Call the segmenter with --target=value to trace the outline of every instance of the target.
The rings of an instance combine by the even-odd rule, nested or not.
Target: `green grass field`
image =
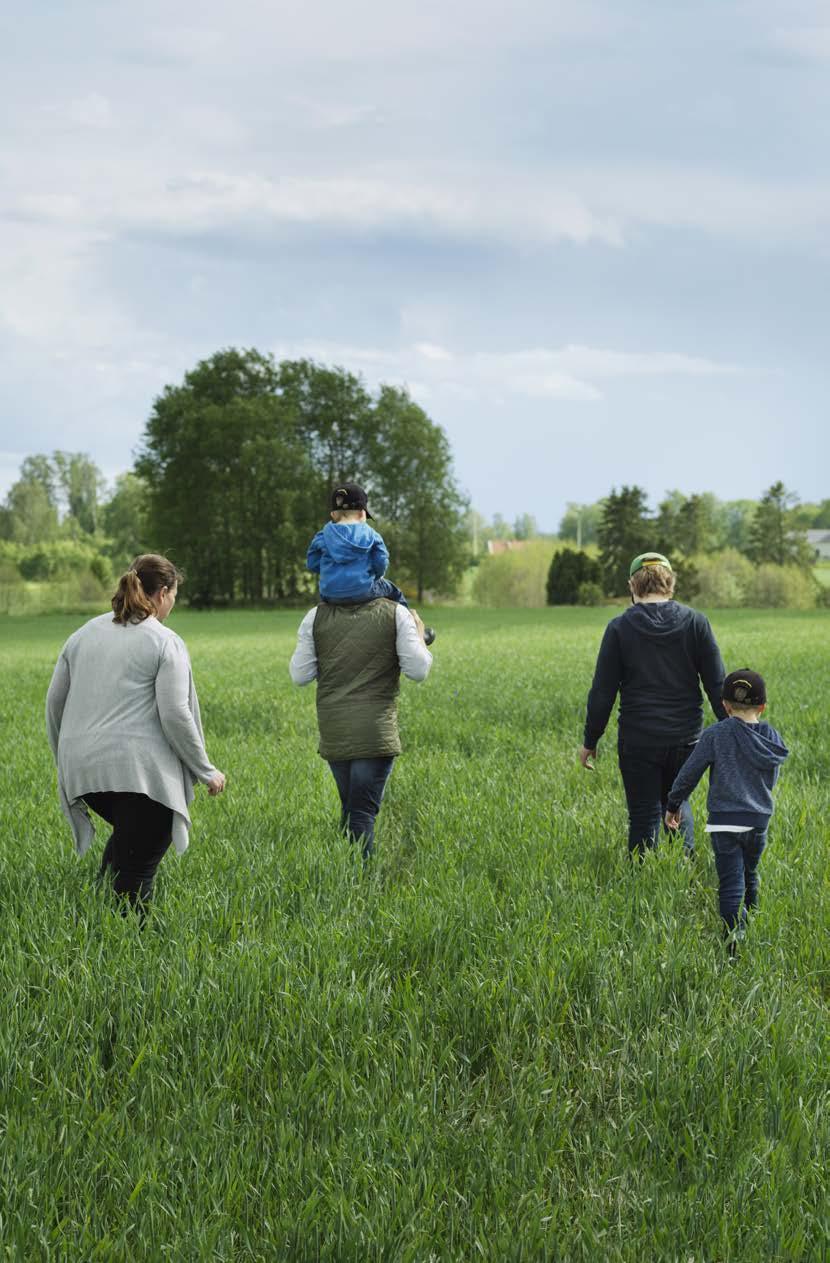
[[[432,677],[420,687],[404,682],[401,716],[406,749],[388,786],[374,867],[366,878],[335,828],[336,791],[315,747],[314,690],[294,691],[286,671],[300,613],[172,615],[191,650],[212,759],[230,775],[224,798],[197,797],[190,851],[165,857],[147,929],[113,913],[92,885],[104,835],[80,862],[59,811],[41,711],[54,657],[79,618],[51,617],[0,622],[2,768],[0,880],[0,1258],[15,1260],[627,1260],[690,1263],[820,1260],[830,1257],[828,1189],[830,771],[828,613],[720,612],[712,617],[729,668],[750,664],[767,675],[771,717],[790,747],[763,869],[762,904],[740,958],[729,967],[718,935],[713,864],[703,833],[692,871],[670,843],[635,868],[626,859],[624,806],[610,740],[592,777],[575,764],[584,699],[607,610],[434,611],[440,631]],[[704,824],[705,789],[695,795],[696,818]]]

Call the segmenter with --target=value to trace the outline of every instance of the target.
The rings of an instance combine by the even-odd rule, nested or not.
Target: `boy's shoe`
[[[430,626],[424,626],[424,640],[426,645],[429,646],[433,643],[436,637],[435,629]]]

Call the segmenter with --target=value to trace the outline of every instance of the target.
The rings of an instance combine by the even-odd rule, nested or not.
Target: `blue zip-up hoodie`
[[[384,575],[389,561],[389,554],[381,535],[365,522],[355,521],[329,522],[313,538],[307,553],[307,568],[320,575],[320,596],[325,600],[356,600],[370,597],[374,581]]]
[[[777,731],[765,722],[753,724],[733,716],[705,729],[695,748],[678,773],[668,796],[668,809],[674,813],[694,789],[704,772],[709,766],[708,819],[710,825],[736,825],[761,829],[767,826],[773,810],[772,790],[778,778],[780,767],[789,753]]]

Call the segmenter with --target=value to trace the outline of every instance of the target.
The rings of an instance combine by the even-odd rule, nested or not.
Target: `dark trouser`
[[[760,881],[757,868],[767,841],[767,828],[737,833],[714,832],[710,834],[719,881],[719,912],[728,930],[733,930],[738,923],[740,911],[740,922],[746,921],[747,910],[757,906]]]
[[[126,896],[131,905],[148,903],[151,898],[154,877],[159,864],[171,841],[173,817],[172,810],[142,794],[127,792],[97,792],[84,795],[86,803],[114,829],[104,848],[99,877],[103,877],[109,866],[113,873],[113,888],[117,894]]]
[[[341,815],[340,826],[353,842],[362,842],[362,855],[364,860],[370,857],[374,848],[374,832],[375,820],[380,808],[385,788],[393,765],[394,757],[384,757],[329,761],[329,765],[337,786],[341,802]]]
[[[640,856],[657,845],[662,821],[666,812],[668,795],[676,775],[697,743],[672,746],[634,744],[620,736],[618,748],[619,765],[627,801],[629,820],[628,845],[629,853],[639,852]],[[694,853],[694,833],[692,812],[687,800],[681,805],[681,822],[679,832],[688,856]]]
[[[388,579],[382,577],[374,579],[370,590],[367,595],[356,598],[349,598],[341,599],[328,597],[323,598],[327,604],[349,606],[363,604],[379,598],[389,599],[408,608],[408,603],[402,591]]]

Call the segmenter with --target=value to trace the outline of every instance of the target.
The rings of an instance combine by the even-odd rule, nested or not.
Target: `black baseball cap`
[[[331,510],[345,509],[354,510],[365,510],[368,519],[374,520],[368,510],[368,500],[365,490],[357,484],[343,483],[334,489],[331,496]]]
[[[723,700],[746,706],[759,706],[765,704],[767,700],[765,683],[763,677],[758,673],[747,668],[743,668],[729,673],[724,680],[722,691]]]

